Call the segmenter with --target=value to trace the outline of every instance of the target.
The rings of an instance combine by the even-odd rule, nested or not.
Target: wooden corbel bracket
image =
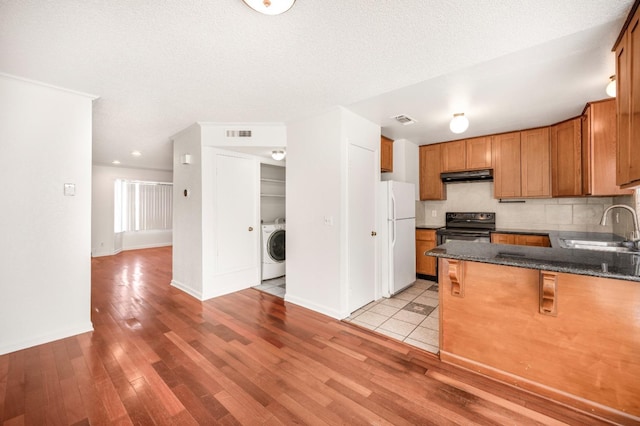
[[[449,260],[449,269],[448,273],[451,284],[451,295],[458,297],[464,297],[464,283],[463,276],[464,262],[456,260]]]
[[[540,271],[540,278],[539,301],[539,312],[544,315],[557,316],[557,274],[552,272]]]

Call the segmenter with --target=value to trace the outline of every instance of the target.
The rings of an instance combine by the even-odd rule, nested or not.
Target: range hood
[[[458,172],[453,172],[441,173],[441,179],[443,183],[458,183],[463,182],[486,181],[493,181],[493,169],[485,169],[483,170],[464,171]]]

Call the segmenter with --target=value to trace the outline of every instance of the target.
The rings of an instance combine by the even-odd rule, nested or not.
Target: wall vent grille
[[[252,131],[250,130],[227,130],[226,133],[226,137],[230,138],[237,137],[252,137]]]
[[[404,115],[399,115],[392,118],[404,125],[408,125],[413,124],[417,121],[412,118],[408,116]]]

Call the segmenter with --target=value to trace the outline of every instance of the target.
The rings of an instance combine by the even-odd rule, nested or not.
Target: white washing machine
[[[280,277],[285,275],[285,223],[269,223],[262,225],[262,280],[266,280]]]

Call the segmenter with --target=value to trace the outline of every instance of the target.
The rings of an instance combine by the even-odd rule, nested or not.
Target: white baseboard
[[[201,301],[203,300],[201,292],[196,291],[193,289],[187,286],[186,285],[175,280],[172,280],[170,284],[172,286]]]
[[[284,299],[286,301],[320,313],[331,317],[340,320],[346,317],[338,311],[325,306],[319,305],[308,300],[291,295],[287,292]]]
[[[0,355],[6,354],[24,349],[43,344],[66,338],[80,334],[93,331],[93,326],[91,322],[89,322],[82,325],[61,330],[22,340],[8,343],[4,342],[0,348]]]
[[[154,248],[161,247],[172,246],[172,242],[165,242],[163,243],[144,244],[140,245],[132,246],[127,246],[122,248],[122,251],[137,250],[141,249]]]

